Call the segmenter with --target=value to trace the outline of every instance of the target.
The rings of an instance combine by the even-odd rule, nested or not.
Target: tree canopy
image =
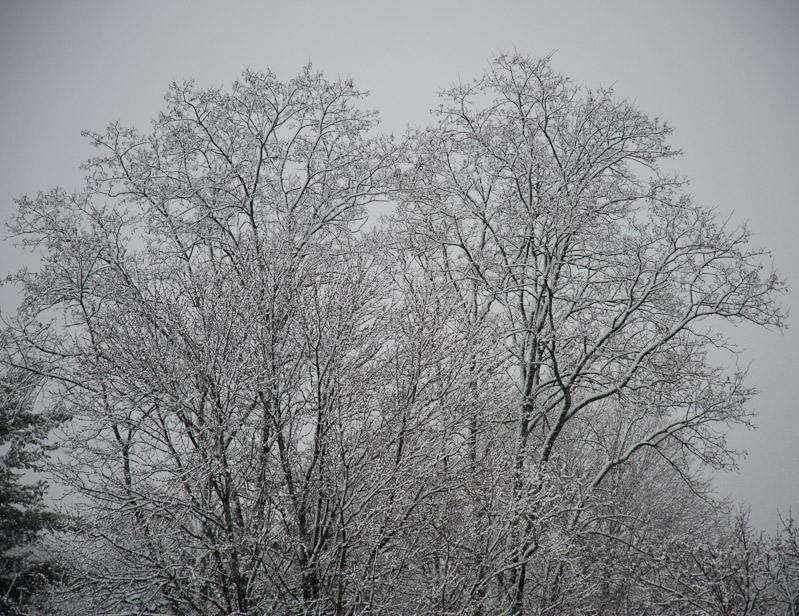
[[[86,133],[100,153],[89,162],[85,189],[73,194],[58,190],[20,199],[12,233],[43,256],[40,269],[15,276],[24,296],[16,317],[6,316],[2,332],[3,364],[38,381],[41,408],[68,416],[53,473],[75,494],[70,531],[61,537],[61,557],[69,566],[53,608],[60,613],[245,614],[762,614],[795,601],[795,584],[780,591],[772,554],[788,554],[795,527],[787,524],[778,549],[713,501],[701,470],[735,463],[724,430],[751,417],[745,373],[729,368],[728,322],[782,328],[781,279],[765,268],[767,253],[751,246],[749,231],[726,224],[688,195],[685,182],[663,170],[673,157],[667,125],[605,89],[591,92],[553,70],[549,61],[514,55],[498,57],[482,78],[444,91],[434,122],[396,142],[379,134],[376,115],[361,106],[362,93],[348,80],[329,81],[308,67],[290,82],[250,70],[228,90],[173,83],[149,133],[111,124],[105,133]],[[390,214],[377,223],[369,210],[380,201],[392,205]]]

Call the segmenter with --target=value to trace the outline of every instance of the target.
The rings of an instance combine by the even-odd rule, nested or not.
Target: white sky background
[[[381,111],[384,130],[400,135],[407,124],[425,124],[440,87],[481,75],[491,57],[510,50],[541,57],[554,51],[553,68],[590,87],[614,84],[618,95],[634,99],[645,112],[665,118],[675,129],[672,143],[685,152],[675,167],[690,178],[697,199],[737,223],[749,221],[758,245],[774,250],[774,262],[791,287],[783,302],[789,308],[799,294],[799,250],[797,246],[799,155],[799,0],[634,1],[501,1],[417,2],[343,1],[312,2],[88,1],[57,2],[0,0],[0,220],[7,220],[14,208],[12,197],[53,187],[78,188],[84,173],[78,168],[93,152],[79,132],[83,129],[102,131],[113,120],[147,131],[149,120],[163,108],[162,98],[170,81],[195,78],[199,86],[229,85],[246,66],[256,70],[271,68],[284,80],[292,77],[310,60],[329,77],[352,77],[358,86],[371,92],[368,105]],[[753,405],[759,412],[758,432],[734,432],[730,443],[749,452],[738,474],[718,478],[719,492],[750,502],[753,522],[770,531],[777,525],[776,511],[799,513],[798,326],[783,334],[744,328],[733,333],[751,367],[749,380],[761,390]],[[24,262],[9,240],[0,244],[0,275]],[[13,307],[13,295],[3,290],[0,305],[5,311]]]

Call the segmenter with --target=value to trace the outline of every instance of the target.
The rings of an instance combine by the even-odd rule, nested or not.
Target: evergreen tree
[[[45,507],[43,498],[46,487],[45,481],[29,482],[29,473],[38,471],[48,450],[52,448],[44,443],[50,426],[47,416],[34,412],[32,400],[37,383],[30,375],[19,371],[9,371],[0,376],[0,613],[19,614],[19,608],[35,591],[41,581],[52,576],[52,570],[49,564],[34,556],[31,548],[43,530],[53,525],[56,515]]]

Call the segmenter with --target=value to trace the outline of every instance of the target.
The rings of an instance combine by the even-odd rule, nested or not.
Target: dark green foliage
[[[37,382],[30,375],[17,371],[10,371],[0,376],[0,613],[18,613],[17,609],[44,581],[53,577],[52,567],[32,552],[33,545],[44,529],[53,527],[57,516],[47,509],[43,499],[46,486],[44,481],[32,482],[29,477],[39,469],[50,446],[44,444],[51,423],[45,415],[34,412],[32,401]]]

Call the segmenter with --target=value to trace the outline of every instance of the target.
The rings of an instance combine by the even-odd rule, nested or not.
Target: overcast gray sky
[[[78,188],[83,176],[79,166],[92,152],[80,135],[82,129],[100,130],[114,120],[143,129],[162,106],[162,97],[170,81],[195,78],[200,85],[230,84],[244,68],[271,69],[287,80],[310,60],[328,76],[352,76],[360,87],[371,91],[370,105],[380,110],[385,130],[401,133],[407,124],[426,123],[440,87],[480,75],[493,55],[513,50],[538,56],[554,52],[553,67],[590,86],[615,84],[617,94],[634,99],[643,110],[664,117],[675,129],[673,144],[685,151],[676,168],[692,179],[692,190],[699,200],[738,224],[749,220],[757,244],[774,250],[773,260],[791,287],[783,302],[794,306],[799,286],[798,210],[799,142],[799,2],[795,0],[639,1],[495,1],[427,1],[416,2],[344,1],[313,2],[89,1],[56,2],[0,0],[0,219],[6,220],[13,210],[12,197],[55,186]],[[719,491],[750,502],[754,522],[770,531],[776,524],[776,510],[799,512],[798,327],[783,334],[744,329],[735,333],[760,394],[754,401],[760,430],[731,434],[731,443],[750,452],[738,474],[718,478]],[[0,249],[0,271],[15,269],[22,261],[6,239]],[[12,296],[0,292],[0,306],[8,311]]]

